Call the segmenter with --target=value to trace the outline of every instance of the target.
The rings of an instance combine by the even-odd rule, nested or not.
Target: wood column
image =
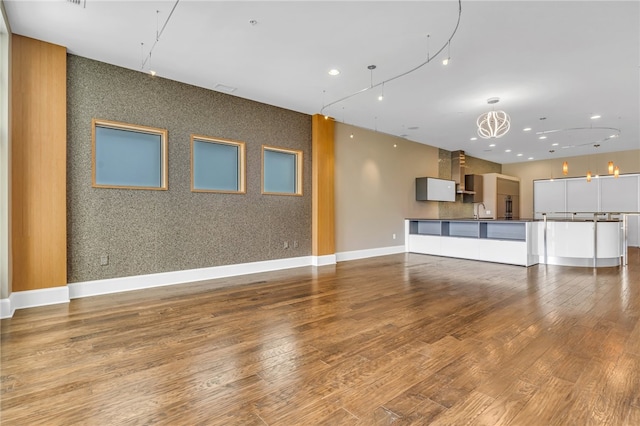
[[[313,256],[335,255],[335,250],[334,170],[334,122],[332,118],[326,119],[324,115],[317,114],[312,117],[312,247]]]
[[[22,36],[12,35],[11,67],[12,74],[11,124],[12,128],[11,145],[12,164],[11,177],[11,199],[12,291],[22,291],[63,286],[67,284],[66,214],[66,48]]]

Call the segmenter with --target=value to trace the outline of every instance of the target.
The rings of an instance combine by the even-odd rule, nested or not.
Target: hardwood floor
[[[115,424],[236,425],[640,425],[640,249],[631,249],[628,267],[602,269],[535,266],[528,268],[409,254],[402,254],[342,263],[334,267],[306,268],[226,279],[233,287],[211,290],[206,282],[73,300],[68,304],[21,310],[1,324],[1,423],[8,425],[111,425]]]

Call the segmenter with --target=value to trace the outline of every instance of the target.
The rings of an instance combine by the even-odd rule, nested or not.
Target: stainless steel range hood
[[[451,179],[456,182],[456,192],[460,194],[475,194],[475,191],[470,190],[466,190],[465,186],[466,158],[464,151],[459,150],[452,152],[451,163]]]

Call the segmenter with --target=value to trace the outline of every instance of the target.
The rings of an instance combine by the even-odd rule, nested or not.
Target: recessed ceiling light
[[[509,149],[506,149],[505,152],[507,153],[509,153],[513,150]]]
[[[522,153],[518,153],[517,156],[520,157],[524,155]]]
[[[532,128],[528,127],[526,128],[524,128],[523,131],[527,132],[532,130]]]
[[[489,147],[494,147],[497,145],[495,144],[490,144]]]
[[[557,146],[560,144],[558,143],[553,143],[552,146]]]
[[[477,137],[471,137],[470,140],[473,141],[477,140]]]
[[[545,135],[541,136],[538,138],[542,140],[544,139],[547,139],[547,136],[543,136]]]
[[[533,157],[528,157],[528,160],[532,160],[535,158]]]
[[[593,121],[593,119],[597,119],[601,118],[601,115],[594,115],[590,117]]]
[[[328,71],[328,74],[332,76],[336,76],[340,74],[340,71],[337,69],[332,69]]]

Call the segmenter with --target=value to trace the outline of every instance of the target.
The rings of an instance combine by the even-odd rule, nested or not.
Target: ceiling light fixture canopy
[[[477,120],[477,124],[478,128],[477,132],[479,137],[486,139],[499,138],[505,135],[510,130],[510,118],[508,114],[503,111],[497,111],[493,110],[480,115]],[[495,104],[499,102],[499,97],[488,98],[487,103],[491,105]]]

